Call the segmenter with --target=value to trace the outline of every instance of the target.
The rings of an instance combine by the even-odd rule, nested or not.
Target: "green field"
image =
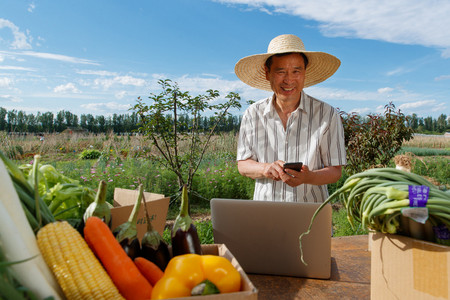
[[[172,220],[177,216],[179,203],[177,197],[179,189],[176,176],[173,172],[158,165],[153,158],[155,152],[150,143],[144,137],[134,136],[100,135],[68,135],[57,134],[46,136],[42,142],[38,137],[9,137],[5,135],[2,138],[1,150],[15,160],[18,165],[31,164],[35,154],[41,154],[43,164],[51,164],[61,173],[86,185],[96,189],[100,180],[105,180],[108,185],[107,201],[112,202],[114,187],[135,189],[140,182],[144,185],[145,191],[163,194],[172,198],[167,219]],[[203,243],[212,243],[212,232],[210,221],[203,221],[209,217],[209,199],[216,197],[248,199],[252,198],[254,184],[252,180],[242,176],[238,173],[235,159],[236,135],[228,134],[214,139],[205,156],[193,182],[193,194],[191,198],[191,214],[195,219],[200,218],[197,224]],[[431,181],[445,189],[450,188],[450,171],[449,164],[450,138],[430,139],[417,135],[413,140],[409,141],[400,153],[410,157],[412,172],[425,176]],[[360,228],[351,228],[346,219],[346,211],[339,209],[340,205],[335,203],[333,213],[334,236],[359,234],[367,232]],[[82,157],[88,150],[101,156],[92,159],[83,159]],[[329,186],[330,193],[340,186],[346,177],[346,173],[338,183]]]

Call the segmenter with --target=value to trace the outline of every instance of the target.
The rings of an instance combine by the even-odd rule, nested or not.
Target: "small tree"
[[[167,79],[158,81],[162,88],[162,92],[158,95],[152,94],[148,97],[152,102],[149,106],[139,97],[136,104],[132,109],[136,111],[140,118],[140,126],[138,130],[149,138],[160,154],[153,157],[167,168],[176,174],[180,187],[186,184],[188,191],[191,189],[194,176],[201,162],[217,126],[229,113],[229,108],[241,108],[239,94],[230,92],[226,97],[226,103],[212,104],[219,96],[219,92],[215,90],[209,90],[204,94],[193,97],[187,92],[181,92],[177,84]],[[213,121],[208,128],[203,128],[201,121],[201,115],[205,110],[214,113]],[[186,115],[191,117],[187,118],[179,118]],[[181,131],[180,128],[187,128]]]
[[[387,166],[390,161],[401,148],[403,142],[412,139],[413,129],[408,125],[409,119],[402,114],[399,110],[395,112],[395,106],[392,102],[385,106],[384,116],[376,114],[369,114],[365,119],[355,113],[348,114],[341,111],[345,135],[345,143],[347,151],[347,164],[345,169],[349,175],[357,173],[375,166]]]

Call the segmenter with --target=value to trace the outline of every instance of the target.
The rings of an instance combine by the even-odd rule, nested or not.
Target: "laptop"
[[[299,236],[308,229],[312,216],[321,203],[297,203],[231,199],[213,198],[210,203],[212,224],[215,243],[225,245],[235,257],[246,273],[253,274],[265,274],[297,277],[329,279],[331,274],[331,249],[332,215],[331,205],[327,204],[320,212],[315,219],[310,233],[302,238],[303,257],[307,265],[302,262],[299,244]]]

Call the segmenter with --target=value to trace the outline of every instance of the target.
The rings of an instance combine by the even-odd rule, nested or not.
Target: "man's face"
[[[281,101],[298,101],[302,90],[304,86],[305,74],[305,64],[303,58],[300,54],[296,53],[278,57],[276,56],[272,57],[272,64],[269,71],[267,67],[265,68],[266,74],[266,78],[270,83],[271,87],[275,94],[277,99]]]

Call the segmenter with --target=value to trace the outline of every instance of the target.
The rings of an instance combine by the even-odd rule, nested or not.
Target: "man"
[[[254,199],[261,200],[295,202],[324,202],[328,196],[327,184],[335,182],[341,177],[341,167],[346,164],[346,156],[344,140],[344,132],[339,113],[331,106],[306,94],[302,89],[321,82],[333,75],[340,65],[339,59],[327,53],[306,51],[300,38],[294,35],[282,35],[275,38],[270,42],[267,53],[254,55],[243,58],[235,65],[235,73],[244,83],[259,89],[273,91],[273,96],[254,103],[245,111],[241,124],[237,151],[238,169],[241,174],[256,180],[255,184]],[[284,162],[304,162],[301,171],[283,168]]]

